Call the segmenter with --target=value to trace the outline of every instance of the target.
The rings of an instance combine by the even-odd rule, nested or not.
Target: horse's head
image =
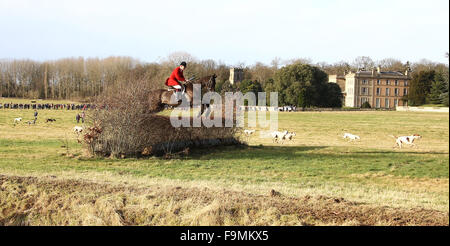
[[[203,77],[198,80],[192,83],[199,84],[201,84],[202,89],[205,89],[211,92],[215,92],[216,78],[217,78],[216,74],[214,74],[212,75]]]
[[[214,75],[211,75],[206,86],[207,89],[212,92],[215,92],[216,79],[215,81],[216,77],[217,78],[216,74],[212,74]]]

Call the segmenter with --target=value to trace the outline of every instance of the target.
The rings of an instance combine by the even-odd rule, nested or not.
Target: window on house
[[[408,86],[408,81],[405,81],[404,84],[406,86]]]
[[[398,86],[398,80],[395,80],[394,84],[396,85],[394,86]]]
[[[376,88],[376,93],[377,95],[381,95],[381,88]]]
[[[369,102],[369,99],[366,97],[362,97],[361,100],[361,107],[365,102]]]
[[[368,88],[366,87],[362,87],[362,95],[368,95]]]
[[[381,82],[378,78],[377,83],[378,86],[379,84],[380,86]]]
[[[407,95],[407,90],[408,89],[404,88],[403,93],[404,97],[405,96]]]
[[[390,92],[390,89],[388,88],[386,88],[386,96],[389,96]]]
[[[385,108],[389,108],[389,100],[387,97],[385,100]]]
[[[394,89],[395,96],[398,96],[399,94],[399,89],[397,88]]]
[[[380,108],[381,107],[380,104],[380,100],[381,102],[380,98],[376,98],[376,108]]]
[[[386,85],[389,85],[390,83],[390,81],[388,80],[386,80]]]
[[[397,107],[398,105],[398,99],[394,99],[394,106]]]

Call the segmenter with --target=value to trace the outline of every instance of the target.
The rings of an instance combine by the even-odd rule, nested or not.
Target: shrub
[[[150,89],[145,83],[139,81],[126,84],[121,84],[104,92],[96,101],[97,107],[88,113],[90,126],[87,130],[84,136],[85,144],[92,155],[114,156],[113,157],[152,155],[169,155],[177,151],[183,151],[190,147],[201,147],[217,145],[236,144],[240,142],[235,138],[236,128],[206,127],[186,127],[176,128],[171,125],[170,121],[170,117],[150,113],[149,108],[149,104],[147,99]]]
[[[363,103],[361,107],[362,108],[371,108],[371,107],[370,103],[366,101],[366,102]]]

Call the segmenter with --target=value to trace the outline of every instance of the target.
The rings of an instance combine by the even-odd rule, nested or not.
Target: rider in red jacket
[[[181,82],[186,81],[183,74],[183,70],[184,70],[186,66],[186,62],[182,62],[179,66],[175,68],[170,76],[167,80],[167,85],[172,87],[177,85],[181,85],[180,81]]]
[[[182,90],[182,85],[183,84],[179,83],[187,80],[184,78],[183,72],[187,65],[186,62],[181,62],[180,66],[179,66],[175,68],[170,76],[166,81],[166,85],[172,87],[176,89],[176,94],[177,100],[180,100],[182,95],[181,95],[180,91]]]

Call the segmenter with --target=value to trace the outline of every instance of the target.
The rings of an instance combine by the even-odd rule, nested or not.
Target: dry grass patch
[[[348,201],[342,198],[321,196],[306,196],[298,198],[287,197],[283,195],[257,195],[241,192],[224,190],[219,192],[204,188],[186,188],[179,186],[164,186],[160,185],[143,188],[137,188],[126,186],[118,186],[73,180],[56,180],[51,177],[43,178],[8,176],[1,175],[0,180],[0,224],[5,225],[327,225],[331,224],[344,225],[352,224],[359,225],[448,225],[449,220],[448,213],[433,210],[419,209],[404,209],[385,207],[377,207]]]

